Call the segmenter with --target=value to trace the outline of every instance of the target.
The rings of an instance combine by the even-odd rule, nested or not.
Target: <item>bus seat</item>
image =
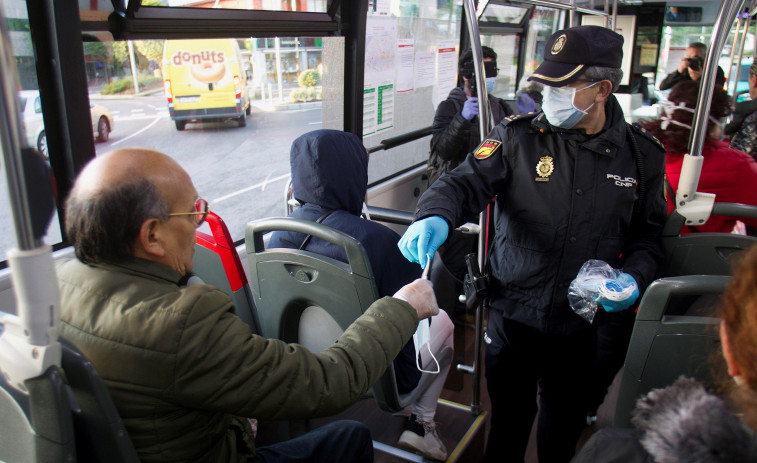
[[[706,384],[712,381],[709,359],[719,344],[718,327],[721,319],[712,316],[670,315],[667,310],[672,299],[683,296],[709,296],[722,294],[731,277],[718,275],[690,275],[657,279],[646,290],[639,307],[624,366],[614,418],[614,427],[630,427],[630,415],[637,400],[652,389],[670,385],[681,375],[692,377]]]
[[[216,287],[227,293],[235,305],[236,313],[243,321],[249,325],[254,333],[259,334],[260,330],[258,321],[255,314],[254,302],[245,272],[231,236],[225,223],[218,215],[211,211],[207,215],[206,220],[211,230],[211,235],[197,231],[196,238],[193,273],[205,283]]]
[[[76,439],[77,462],[139,463],[139,459],[104,382],[88,359],[71,344],[61,338],[62,352],[62,366],[73,397],[72,415]]]
[[[8,384],[0,374],[0,461],[9,462],[59,462],[76,461],[74,433],[66,387],[58,367],[50,367],[44,375],[25,381],[28,394],[20,392]]]
[[[749,248],[757,243],[757,237],[738,235],[727,233],[693,233],[685,235],[680,235],[681,230],[685,224],[685,218],[674,209],[667,220],[663,232],[663,241],[666,251],[668,260],[664,276],[697,275],[729,275],[731,271],[730,262],[734,254]],[[757,207],[740,204],[722,203],[714,203],[712,215],[725,215],[743,217],[757,218]]]
[[[248,223],[245,237],[253,293],[263,336],[301,344],[313,351],[318,351],[332,344],[351,323],[361,315],[378,298],[378,292],[365,250],[359,242],[347,234],[318,223],[290,218],[277,218]],[[276,230],[297,232],[312,235],[344,248],[349,264],[307,251],[284,248],[264,249],[263,234]],[[401,396],[397,391],[394,369],[389,367],[373,387],[373,394],[381,409],[393,412],[399,411],[413,401],[412,392]]]

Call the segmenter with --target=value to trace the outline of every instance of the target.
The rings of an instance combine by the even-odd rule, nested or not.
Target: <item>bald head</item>
[[[196,193],[189,176],[173,158],[157,151],[137,148],[115,150],[92,160],[78,176],[66,206],[66,236],[74,245],[78,258],[84,262],[117,261],[133,257],[142,225],[152,219],[167,221],[169,212],[185,207],[179,203],[189,196],[194,197]]]
[[[171,188],[183,184],[191,186],[191,179],[178,163],[168,156],[158,151],[141,148],[130,148],[113,151],[94,159],[85,167],[76,180],[72,194],[82,198],[92,197],[105,193],[125,184],[146,180],[154,184],[167,201],[171,198]]]

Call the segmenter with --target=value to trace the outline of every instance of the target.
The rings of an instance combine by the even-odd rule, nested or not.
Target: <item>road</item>
[[[95,144],[97,155],[119,148],[144,147],[162,151],[177,160],[190,175],[199,194],[208,200],[211,208],[222,217],[230,229],[233,239],[243,238],[245,225],[250,220],[284,214],[284,190],[289,177],[289,152],[292,141],[301,134],[321,128],[321,108],[264,112],[254,107],[245,127],[240,127],[233,121],[187,124],[185,131],[177,131],[170,117],[162,95],[125,99],[92,100],[97,104],[104,106],[113,114],[115,127],[108,142]],[[0,220],[0,250],[6,250],[16,242],[9,214],[4,215],[10,220]],[[61,241],[59,232],[54,225],[45,240],[51,243]],[[4,173],[0,187],[0,202],[8,204]]]

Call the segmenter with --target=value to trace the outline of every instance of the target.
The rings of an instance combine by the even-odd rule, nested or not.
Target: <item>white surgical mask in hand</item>
[[[413,339],[415,347],[416,365],[419,371],[423,373],[436,374],[440,373],[440,367],[438,362],[431,351],[430,344],[430,319],[424,319],[419,322],[418,327],[413,335]],[[427,346],[427,349],[432,359],[436,365],[436,371],[428,371],[424,370],[420,361],[420,353],[424,346]]]

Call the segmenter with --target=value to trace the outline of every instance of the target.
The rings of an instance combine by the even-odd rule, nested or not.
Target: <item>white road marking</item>
[[[247,192],[253,190],[260,187],[262,192],[267,184],[275,182],[284,179],[289,178],[291,174],[285,174],[271,179],[267,178],[262,182],[245,188],[221,197],[212,201],[211,203],[218,203],[224,201],[233,197]]]
[[[126,137],[111,144],[110,146],[115,146],[136,136],[150,128],[154,125],[161,119],[160,117],[156,117],[154,121],[145,127],[138,131]]]
[[[310,125],[322,124],[322,121],[315,121],[317,122],[311,122],[307,124]]]
[[[136,109],[132,109],[131,111],[132,113],[139,112],[143,112],[145,111],[144,108],[140,108]]]

